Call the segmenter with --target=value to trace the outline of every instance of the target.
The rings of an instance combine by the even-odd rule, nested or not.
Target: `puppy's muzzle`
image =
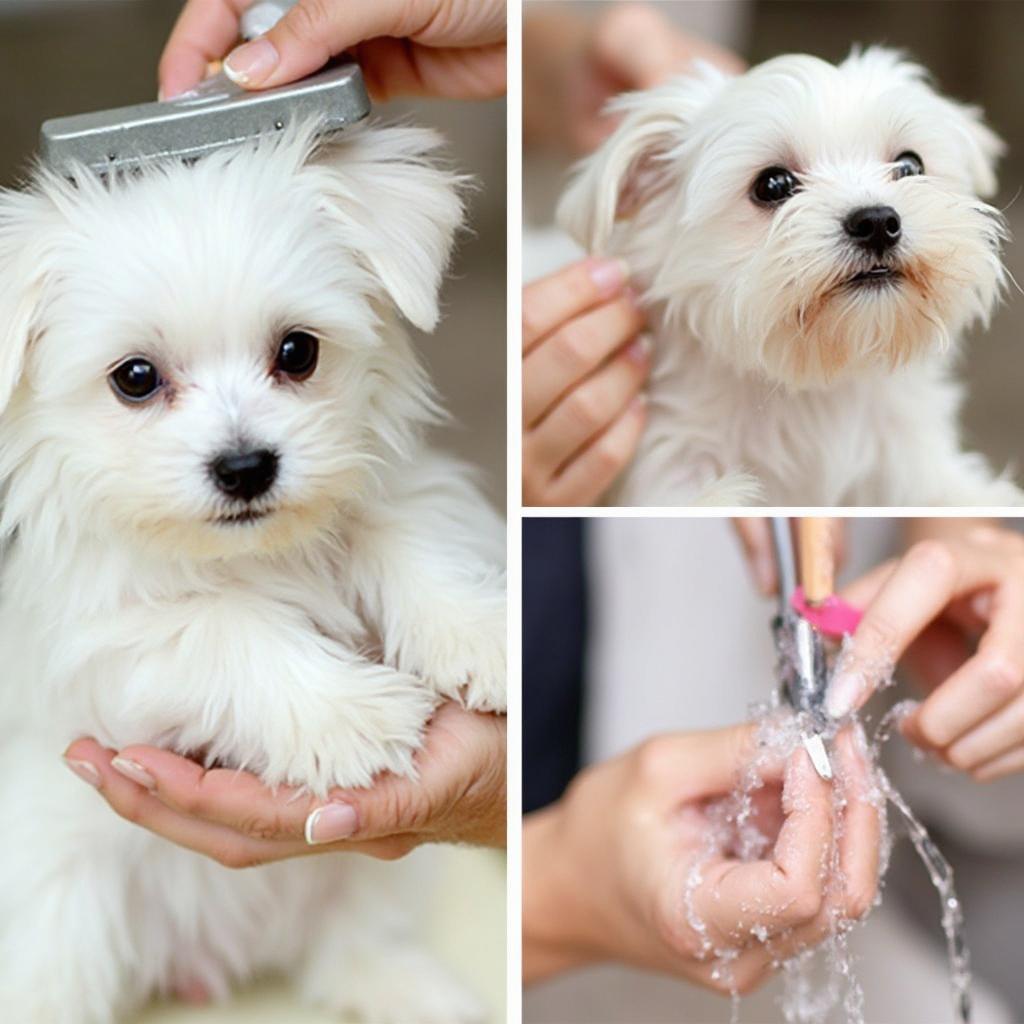
[[[216,485],[223,494],[232,499],[250,502],[264,494],[271,488],[277,477],[279,461],[278,455],[270,449],[226,452],[210,463],[210,471]]]
[[[900,216],[891,206],[873,206],[860,208],[849,214],[843,222],[844,229],[848,237],[859,247],[880,257],[899,242],[902,232]]]

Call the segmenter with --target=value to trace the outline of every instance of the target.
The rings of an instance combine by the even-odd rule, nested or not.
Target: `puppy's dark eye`
[[[900,179],[909,176],[921,175],[924,174],[924,166],[921,157],[913,151],[905,151],[895,158],[894,165],[895,163],[894,179]]]
[[[774,166],[762,171],[755,180],[751,189],[751,194],[757,202],[768,205],[777,205],[791,197],[799,188],[799,181],[793,173],[784,167]]]
[[[124,361],[108,374],[108,382],[115,393],[124,400],[133,403],[144,403],[159,391],[164,382],[156,366],[147,359],[140,357],[131,357]]]
[[[281,343],[276,356],[275,369],[296,381],[302,381],[311,376],[317,366],[319,349],[319,341],[315,336],[303,331],[292,331],[285,336]]]

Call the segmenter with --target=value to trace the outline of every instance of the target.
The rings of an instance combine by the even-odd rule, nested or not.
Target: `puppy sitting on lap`
[[[837,67],[811,56],[781,56],[734,78],[703,64],[696,74],[613,102],[623,121],[600,149],[581,165],[559,208],[559,220],[588,251],[624,257],[648,307],[655,345],[647,428],[632,466],[610,500],[620,504],[919,505],[1018,505],[1023,495],[1011,482],[995,478],[979,455],[961,452],[956,421],[963,391],[951,374],[960,335],[975,320],[986,322],[1005,281],[999,254],[1005,231],[1000,213],[977,197],[994,193],[993,164],[1002,144],[981,122],[979,112],[942,98],[928,86],[924,72],[892,52],[875,48],[853,54]]]
[[[259,773],[267,783],[300,786],[322,795],[332,786],[366,786],[382,771],[410,775],[425,724],[443,698],[485,711],[505,708],[503,528],[456,462],[425,447],[421,434],[438,413],[431,389],[399,316],[428,331],[438,320],[437,291],[461,213],[457,178],[434,163],[434,135],[409,128],[363,128],[317,150],[308,131],[103,183],[82,169],[71,182],[40,172],[29,191],[0,196],[0,527],[5,551],[0,578],[0,813],[7,827],[0,853],[0,1001],[4,1019],[24,1024],[107,1024],[153,995],[195,981],[217,996],[259,970],[289,971],[309,1001],[382,1024],[473,1021],[477,1005],[414,943],[406,916],[425,886],[409,866],[334,855],[233,872],[117,819],[59,763],[62,748],[81,734],[112,747],[148,742]]]

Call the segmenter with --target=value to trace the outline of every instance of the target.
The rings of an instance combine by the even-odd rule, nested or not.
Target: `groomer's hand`
[[[640,335],[645,323],[634,295],[627,287],[627,270],[619,260],[587,259],[525,286],[523,293],[523,502],[527,505],[591,505],[622,471],[637,447],[645,417],[641,389],[651,368],[648,340]]]
[[[749,991],[771,976],[774,964],[823,939],[846,919],[862,917],[873,904],[877,885],[880,827],[878,811],[871,801],[867,767],[849,730],[836,738],[837,786],[842,787],[845,803],[833,800],[830,786],[816,775],[804,751],[799,748],[788,762],[767,768],[764,787],[756,791],[754,820],[770,841],[762,859],[742,861],[727,851],[706,858],[705,843],[715,827],[709,813],[709,800],[730,792],[754,753],[754,727],[743,726],[712,732],[661,736],[618,758],[584,770],[559,802],[526,818],[524,833],[524,977],[528,983],[588,963],[612,960],[676,975],[716,991]],[[729,971],[717,971],[695,923],[702,924],[713,947],[738,951]],[[700,880],[687,907],[688,878],[699,864]],[[830,874],[832,839],[838,841],[839,874]]]
[[[417,756],[419,780],[382,776],[368,789],[333,791],[326,803],[286,788],[271,791],[252,774],[225,769],[204,770],[199,764],[155,747],[133,746],[117,752],[88,739],[76,740],[64,754],[70,769],[99,790],[117,814],[173,842],[207,856],[226,866],[240,868],[319,852],[352,851],[392,860],[427,842],[460,843],[497,847],[506,844],[506,719],[501,716],[472,713],[451,702],[438,709],[427,730],[424,748]]]
[[[187,0],[158,66],[161,97],[170,98],[197,85],[207,73],[208,64],[224,59],[224,68],[230,77],[247,88],[260,89],[293,82],[315,72],[332,57],[347,50],[360,62],[371,96],[380,102],[403,94],[459,98],[487,98],[504,94],[506,86],[506,6],[504,0],[301,0],[263,37],[238,46],[240,16],[252,0]]]
[[[571,4],[530,4],[524,20],[523,50],[527,73],[523,81],[523,115],[525,142],[580,153],[591,152],[612,130],[616,122],[603,111],[608,100],[619,93],[651,88],[673,75],[692,70],[694,60],[701,59],[736,74],[744,70],[744,62],[731,52],[683,31],[655,4],[632,2],[600,5],[600,12],[592,19],[580,15]]]
[[[915,541],[903,557],[881,565],[848,587],[842,596],[866,610],[847,657],[831,686],[828,707],[838,716],[865,702],[903,656],[912,674],[930,693],[918,709],[903,722],[904,735],[917,745],[979,780],[989,780],[1024,770],[1024,538],[1016,532],[968,518],[918,521],[910,530]]]

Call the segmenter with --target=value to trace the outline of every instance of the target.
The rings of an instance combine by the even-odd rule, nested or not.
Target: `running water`
[[[712,978],[733,992],[732,1023],[739,1023],[741,1004],[732,976],[732,966],[741,949],[715,945],[695,908],[694,894],[702,883],[704,868],[712,858],[726,855],[747,861],[762,858],[772,842],[758,827],[755,803],[757,792],[764,787],[768,766],[787,758],[801,746],[801,717],[775,699],[771,703],[751,708],[758,725],[757,753],[732,794],[709,805],[705,848],[688,873],[684,898],[686,917],[712,967]],[[906,700],[894,706],[880,721],[869,743],[855,714],[833,726],[828,741],[842,728],[853,727],[871,774],[867,798],[879,809],[883,824],[880,854],[879,887],[887,869],[891,840],[884,811],[888,803],[895,809],[941,900],[941,923],[947,942],[956,1024],[970,1024],[970,973],[961,906],[954,889],[952,868],[879,764],[879,750],[916,702]],[[831,935],[824,942],[793,957],[773,959],[773,966],[781,969],[784,985],[780,1008],[787,1024],[822,1024],[838,1011],[844,1024],[865,1024],[863,991],[857,978],[848,936],[864,922],[846,920],[834,910]],[[827,895],[841,891],[844,883],[839,863],[839,833],[838,829],[829,855]],[[836,822],[842,822],[848,782],[839,769],[831,787]],[[770,952],[787,938],[785,931],[770,939],[767,929],[754,927],[752,937]],[[870,674],[891,681],[891,670]]]

